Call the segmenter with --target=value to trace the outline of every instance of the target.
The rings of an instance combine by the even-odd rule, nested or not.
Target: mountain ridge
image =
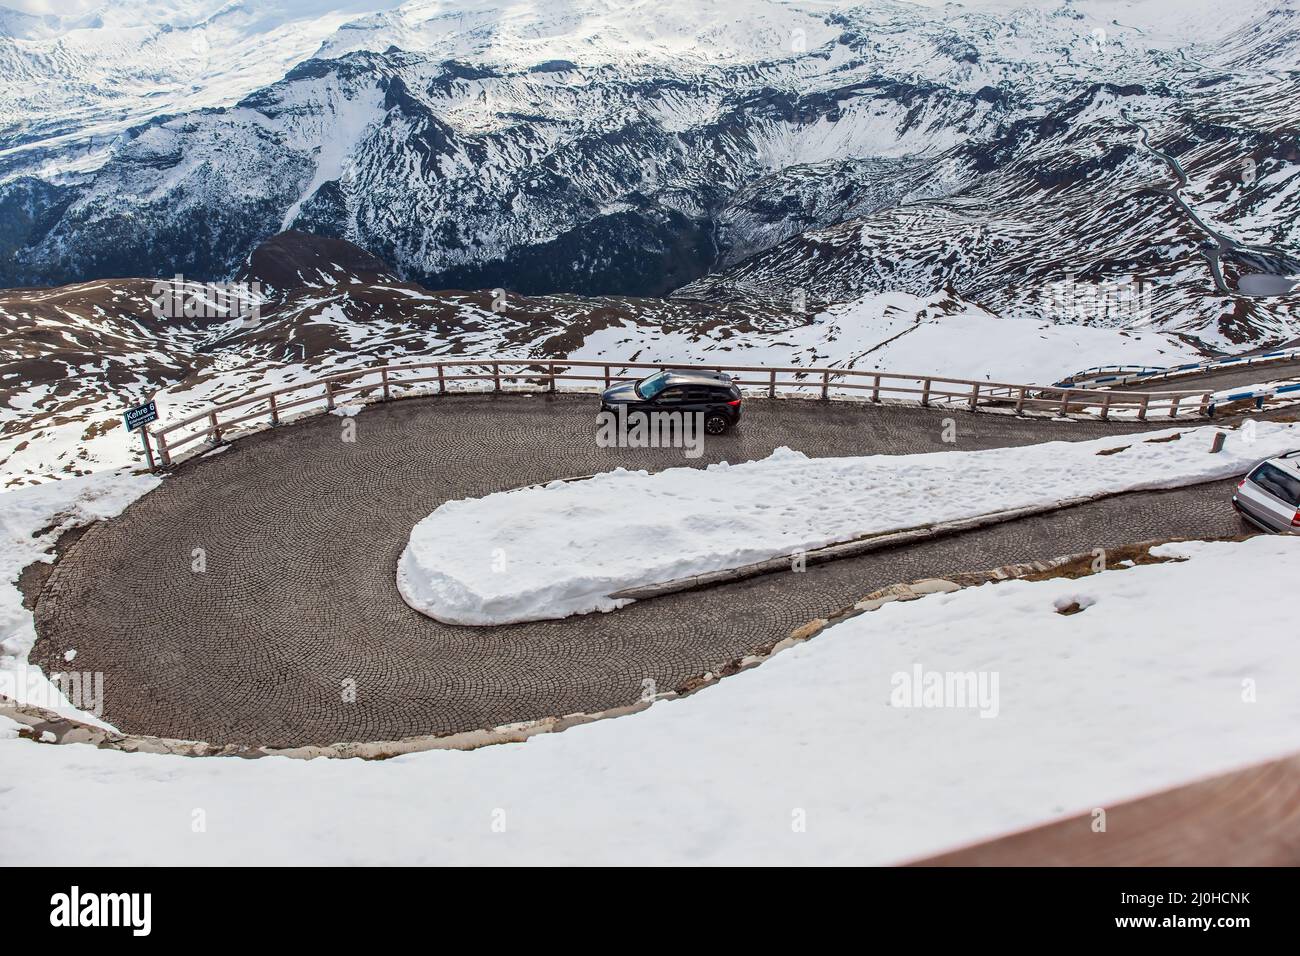
[[[222,105],[156,114],[117,133],[104,117],[66,111],[52,134],[38,117],[0,130],[0,284],[44,285],[123,275],[180,273],[200,281],[231,278],[258,244],[293,228],[359,244],[410,282],[433,288],[502,288],[516,293],[664,296],[712,301],[841,302],[894,289],[925,296],[950,286],[992,311],[1050,320],[1052,290],[1064,282],[1149,284],[1159,327],[1198,337],[1212,350],[1294,336],[1294,296],[1238,294],[1236,283],[1255,272],[1287,279],[1300,258],[1300,167],[1294,0],[1252,4],[1223,18],[1223,36],[1188,43],[1183,20],[1151,26],[1166,5],[1085,2],[931,8],[909,4],[723,4],[703,10],[677,4],[545,3],[523,10],[479,0],[452,7],[416,0],[391,10],[321,22],[294,37],[324,37],[277,77]],[[172,30],[249,29],[251,13],[237,6]],[[1179,209],[1177,198],[1231,243],[1208,272],[1200,244],[1217,240]],[[1144,131],[1188,173],[1180,194]],[[11,88],[0,87],[0,115],[21,115]],[[297,8],[273,6],[277,33]],[[107,36],[133,30],[108,17]],[[1099,315],[1086,322],[1146,321]]]

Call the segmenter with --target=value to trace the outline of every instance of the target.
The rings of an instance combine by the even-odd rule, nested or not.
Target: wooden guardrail
[[[1106,830],[1098,830],[1096,811],[1080,813],[1065,819],[991,839],[911,862],[920,866],[1300,866],[1300,758],[1297,754],[1192,782],[1106,808]]]
[[[1074,373],[1053,384],[1064,386],[1076,386],[1083,382],[1091,382],[1099,380],[1108,381],[1116,380],[1121,377],[1136,378],[1142,376],[1158,375],[1168,371],[1168,367],[1160,367],[1141,365],[1110,365],[1094,367]]]
[[[504,383],[524,383],[555,392],[558,382],[600,383],[604,386],[636,379],[659,369],[695,369],[730,374],[737,386],[775,398],[780,393],[810,394],[826,400],[834,393],[864,394],[870,402],[903,401],[929,406],[965,408],[996,407],[1016,412],[1045,411],[1059,416],[1084,415],[1104,420],[1114,414],[1130,415],[1137,421],[1202,417],[1210,413],[1212,392],[1117,392],[1065,387],[1026,385],[856,369],[741,366],[671,363],[624,363],[528,358],[462,358],[403,364],[390,364],[357,368],[266,391],[252,393],[147,431],[162,466],[169,466],[178,450],[202,440],[217,444],[229,430],[260,419],[277,426],[287,412],[315,405],[331,411],[344,396],[367,394],[388,401],[404,390],[435,385],[440,394],[465,382],[491,383],[489,391],[501,392]]]
[[[1166,368],[1143,366],[1101,366],[1075,373],[1055,384],[1080,387],[1079,383],[1088,381],[1090,389],[1103,385],[1122,385],[1137,381],[1145,382],[1182,376],[1199,375],[1271,363],[1293,362],[1300,358],[1300,349],[1288,349],[1264,353],[1239,356],[1231,356],[1199,363],[1188,363]]]

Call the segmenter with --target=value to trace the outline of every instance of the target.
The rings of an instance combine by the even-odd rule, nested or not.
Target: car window
[[[634,388],[638,396],[644,399],[650,399],[656,397],[666,386],[668,379],[667,372],[659,371],[637,382]]]
[[[687,401],[691,403],[704,403],[714,400],[714,396],[711,389],[704,387],[693,387],[688,390],[687,397]]]
[[[1288,504],[1300,507],[1300,479],[1271,464],[1265,463],[1258,468],[1250,475],[1251,481]]]
[[[686,394],[686,389],[680,385],[672,388],[667,388],[660,392],[657,397],[657,401],[663,403],[677,403],[683,401]]]

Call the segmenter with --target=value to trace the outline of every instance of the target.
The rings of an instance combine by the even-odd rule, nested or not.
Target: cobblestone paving
[[[223,453],[190,462],[118,518],[91,528],[62,558],[38,600],[36,662],[58,671],[66,650],[77,649],[76,669],[105,672],[106,719],[124,731],[209,741],[283,746],[445,733],[632,703],[648,678],[667,690],[887,584],[1163,537],[1234,534],[1241,530],[1228,502],[1229,482],[1177,492],[1138,494],[905,548],[644,602],[613,613],[488,629],[446,626],[410,610],[395,590],[395,566],[411,527],[443,501],[620,466],[657,468],[685,464],[681,451],[598,449],[594,443],[592,396],[499,396],[412,399],[369,408],[356,417],[356,443],[341,441],[345,419],[327,414],[240,440]],[[1120,424],[1050,422],[997,415],[803,401],[749,401],[739,430],[709,441],[700,463],[760,458],[783,443],[812,455],[941,450],[944,418],[956,420],[961,450],[1065,438],[1080,440],[1125,430]],[[465,541],[491,561],[492,541]],[[196,547],[206,553],[206,572],[192,571]]]

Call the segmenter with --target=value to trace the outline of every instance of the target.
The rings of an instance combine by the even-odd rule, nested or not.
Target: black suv
[[[602,411],[617,412],[621,405],[628,412],[666,412],[703,413],[705,432],[711,435],[722,435],[740,420],[742,396],[739,389],[726,374],[697,370],[660,370],[636,382],[621,383],[605,389],[602,395]]]

